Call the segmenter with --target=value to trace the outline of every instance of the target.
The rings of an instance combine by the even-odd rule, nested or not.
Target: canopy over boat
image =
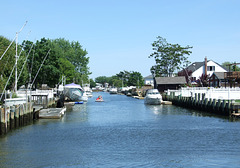
[[[74,84],[76,83],[70,83],[72,84],[68,84],[64,86],[64,95],[70,99],[70,100],[75,101],[80,101],[82,98],[83,94],[83,90],[80,85]]]
[[[80,85],[74,83],[68,84],[63,87],[70,88],[78,88],[82,90],[82,87]]]

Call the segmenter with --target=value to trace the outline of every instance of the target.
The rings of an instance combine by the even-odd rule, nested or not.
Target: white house
[[[144,77],[144,85],[150,85],[154,86],[154,80],[152,75],[148,75],[150,76]]]
[[[191,79],[191,81],[195,81],[200,78],[202,74],[206,74],[210,76],[214,73],[212,72],[227,72],[227,71],[224,67],[217,63],[211,60],[207,60],[207,58],[204,58],[206,59],[202,62],[195,62],[193,63],[184,70],[182,71],[185,71],[190,72],[190,76],[189,76]]]

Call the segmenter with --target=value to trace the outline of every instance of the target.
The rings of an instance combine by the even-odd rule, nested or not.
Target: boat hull
[[[104,102],[104,100],[95,100],[95,102]]]
[[[144,104],[156,105],[160,105],[162,101],[160,98],[145,98],[144,102],[146,103]]]
[[[162,97],[158,90],[156,89],[152,89],[148,90],[144,99],[145,104],[156,105],[160,105],[162,101]]]

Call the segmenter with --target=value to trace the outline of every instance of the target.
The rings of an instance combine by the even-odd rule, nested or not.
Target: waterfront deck
[[[227,79],[240,79],[240,72],[239,71],[236,71],[232,72],[225,72],[224,74],[224,78]]]

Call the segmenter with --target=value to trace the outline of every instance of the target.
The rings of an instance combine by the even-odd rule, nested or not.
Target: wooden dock
[[[66,107],[62,108],[52,108],[44,109],[40,110],[39,114],[39,118],[42,119],[60,119],[64,114],[66,110]]]

